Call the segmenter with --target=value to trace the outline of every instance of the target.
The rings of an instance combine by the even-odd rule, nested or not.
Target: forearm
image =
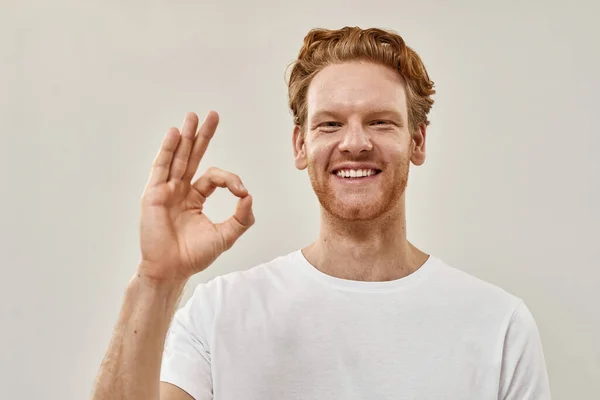
[[[161,359],[167,332],[186,282],[171,283],[167,284],[148,280],[136,275],[130,282],[126,291],[124,303],[107,352],[100,369],[92,398],[94,400],[108,399],[149,400],[159,399],[159,383]]]

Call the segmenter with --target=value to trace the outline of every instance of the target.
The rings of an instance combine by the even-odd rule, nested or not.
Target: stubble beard
[[[323,209],[332,217],[347,222],[374,221],[394,211],[400,202],[407,186],[409,170],[409,160],[405,159],[395,168],[391,165],[386,165],[379,177],[380,181],[376,186],[379,193],[366,193],[362,196],[353,193],[352,199],[344,199],[340,198],[341,193],[336,193],[331,184],[331,180],[336,178],[324,171],[317,172],[312,162],[308,162],[308,173],[312,187]]]

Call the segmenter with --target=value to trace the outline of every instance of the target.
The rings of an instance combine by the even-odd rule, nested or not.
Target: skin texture
[[[428,256],[408,242],[406,235],[405,208],[405,196],[410,164],[421,165],[425,160],[426,125],[422,124],[412,133],[408,128],[406,95],[403,81],[397,73],[388,67],[368,62],[351,62],[331,65],[318,73],[310,84],[307,97],[308,115],[306,127],[295,127],[293,134],[295,164],[298,169],[307,169],[311,183],[321,205],[321,225],[318,239],[303,250],[305,257],[318,269],[331,275],[347,279],[379,281],[397,279],[412,273],[424,263]],[[377,176],[362,183],[350,183],[332,174],[332,170],[344,162],[367,163],[382,171]]]

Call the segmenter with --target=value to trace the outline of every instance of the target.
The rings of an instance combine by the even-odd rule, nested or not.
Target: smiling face
[[[399,207],[407,184],[410,161],[419,166],[425,160],[425,124],[420,125],[412,135],[408,128],[406,95],[403,82],[397,72],[385,66],[368,62],[351,62],[327,66],[314,77],[308,89],[307,98],[307,119],[304,133],[299,126],[294,129],[294,150],[297,169],[308,169],[311,184],[323,208],[330,214],[342,220],[371,220],[393,211]]]

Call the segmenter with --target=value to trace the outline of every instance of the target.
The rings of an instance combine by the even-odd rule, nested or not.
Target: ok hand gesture
[[[141,262],[138,268],[138,274],[157,280],[166,281],[185,280],[208,267],[225,251],[232,247],[236,241],[255,221],[252,209],[252,199],[237,175],[215,168],[211,168],[194,182],[191,182],[218,124],[219,118],[217,113],[211,111],[202,125],[198,129],[198,116],[193,113],[187,113],[181,132],[175,128],[169,129],[157,154],[141,201]],[[226,221],[219,223],[212,222],[203,212],[204,203],[217,187],[226,188],[239,199],[235,213]]]

